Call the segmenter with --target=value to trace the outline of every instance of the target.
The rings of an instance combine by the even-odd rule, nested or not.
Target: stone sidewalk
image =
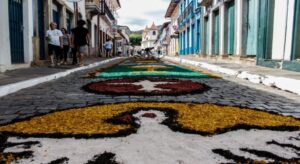
[[[110,58],[112,59],[104,58],[88,58],[85,62],[85,66],[80,67],[71,65],[68,65],[60,66],[52,68],[44,66],[45,67],[33,67],[24,69],[20,69],[11,71],[8,71],[4,73],[0,73],[0,97],[20,90],[26,88],[31,87],[38,84],[56,79],[63,77],[75,72],[96,67],[103,64],[104,66],[107,65],[115,64],[123,60],[124,58],[117,57],[115,58]]]
[[[268,86],[273,87],[300,95],[300,73],[285,70],[275,69],[265,67],[257,66],[253,66],[242,64],[226,62],[227,61],[215,61],[207,59],[203,59],[196,56],[188,55],[186,56],[175,57],[165,56],[164,59],[166,60],[181,64],[193,66],[200,67],[207,70],[223,74],[236,77],[237,78],[244,79],[256,84],[262,84]]]
[[[35,78],[43,76],[49,75],[60,72],[64,72],[64,71],[78,67],[79,66],[73,65],[64,65],[60,66],[51,68],[46,66],[35,66],[28,68],[14,70],[3,72],[5,73],[0,73],[0,86],[18,82]],[[95,57],[91,58],[87,58],[85,62],[87,64],[91,64],[93,63],[102,61],[108,59],[106,58],[98,58]]]

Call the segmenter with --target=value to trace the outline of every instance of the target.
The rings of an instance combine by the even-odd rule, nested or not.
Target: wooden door
[[[213,53],[214,55],[218,55],[219,53],[219,40],[220,26],[220,22],[219,11],[216,11],[214,14],[214,31],[213,35],[214,33],[213,38],[214,38],[213,41],[214,45],[213,43],[214,46],[213,47]]]
[[[258,7],[259,0],[247,0],[247,24],[246,22],[247,28],[247,40],[246,51],[246,55],[256,55],[257,53],[257,47],[258,29],[258,11],[259,5]]]

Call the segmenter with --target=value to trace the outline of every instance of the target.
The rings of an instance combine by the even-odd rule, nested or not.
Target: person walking
[[[79,66],[83,66],[84,64],[84,57],[87,56],[88,52],[88,47],[90,39],[89,33],[88,29],[83,26],[87,23],[83,20],[79,20],[77,23],[77,27],[72,30],[72,35],[71,39],[72,45],[76,50],[76,54],[78,51],[79,55]]]
[[[104,48],[106,52],[106,57],[112,57],[112,50],[113,44],[111,40],[111,39],[108,38],[104,44]]]
[[[51,22],[53,23],[50,23],[50,28],[46,33],[46,38],[48,42],[48,54],[50,55],[51,63],[51,67],[54,67],[55,65],[59,65],[59,61],[61,58],[63,46],[63,35],[61,31],[57,29],[57,25],[55,22]],[[56,56],[56,61],[55,63],[54,57],[54,53]]]
[[[121,56],[122,54],[122,47],[120,45],[118,48],[118,56]]]
[[[70,36],[65,28],[63,28],[61,29],[63,36],[63,58],[61,58],[62,63],[60,64],[64,64],[66,65],[67,63],[68,55],[70,48],[71,41],[71,37]]]

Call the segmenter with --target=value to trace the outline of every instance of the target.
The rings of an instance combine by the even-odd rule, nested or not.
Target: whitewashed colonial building
[[[116,44],[117,44],[114,38],[117,34],[117,19],[118,17],[117,10],[121,8],[121,5],[119,0],[102,0],[104,1],[96,0],[87,0],[86,5],[87,14],[88,22],[88,27],[91,34],[91,38],[90,53],[91,55],[104,56],[104,50],[103,45],[107,39],[112,39],[114,43],[113,54],[117,53],[116,52]]]
[[[118,26],[118,30],[116,38],[117,40],[117,49],[118,51],[121,50],[121,56],[126,56],[127,58],[130,54],[130,41],[129,36],[131,32],[128,26]]]
[[[154,43],[154,51],[157,53],[155,54],[163,55],[167,55],[168,53],[169,48],[170,44],[170,22],[166,22],[160,27],[159,32],[157,39]]]
[[[142,36],[142,40],[141,47],[143,49],[147,48],[151,48],[155,46],[154,43],[157,40],[158,36],[159,29],[154,23],[154,21],[150,28],[149,29],[147,25],[143,32]]]
[[[299,28],[300,20],[300,0],[213,0],[199,0],[199,3],[203,6],[201,12],[203,22],[201,32],[203,37],[201,45],[203,47],[200,53],[203,57],[209,56],[219,59],[232,60],[233,58],[237,62],[252,61],[252,64],[256,64],[269,67],[296,71],[300,71],[300,45],[300,32]]]
[[[170,23],[168,29],[169,27],[169,32],[168,37],[170,38],[168,48],[168,54],[166,55],[173,56],[178,55],[179,53],[179,35],[178,26],[179,8],[179,4],[180,0],[171,0],[165,15],[165,18],[170,19]]]
[[[74,4],[66,1],[67,0],[0,0],[0,13],[1,17],[0,32],[0,72],[15,69],[28,67],[32,64],[41,64],[48,60],[47,48],[47,44],[45,40],[45,35],[49,27],[50,22],[55,22],[58,24],[58,28],[64,27],[69,30],[73,27],[75,23]],[[78,3],[79,15],[81,19],[85,19],[85,0]]]

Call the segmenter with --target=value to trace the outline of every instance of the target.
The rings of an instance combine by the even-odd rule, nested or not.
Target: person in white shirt
[[[61,58],[63,46],[63,35],[61,31],[57,29],[57,24],[53,22],[51,23],[50,24],[50,29],[47,31],[46,36],[46,37],[48,41],[48,52],[50,56],[51,62],[51,66],[53,67],[55,66],[54,53],[56,56],[56,63],[60,63],[59,62],[58,60],[62,59]]]

